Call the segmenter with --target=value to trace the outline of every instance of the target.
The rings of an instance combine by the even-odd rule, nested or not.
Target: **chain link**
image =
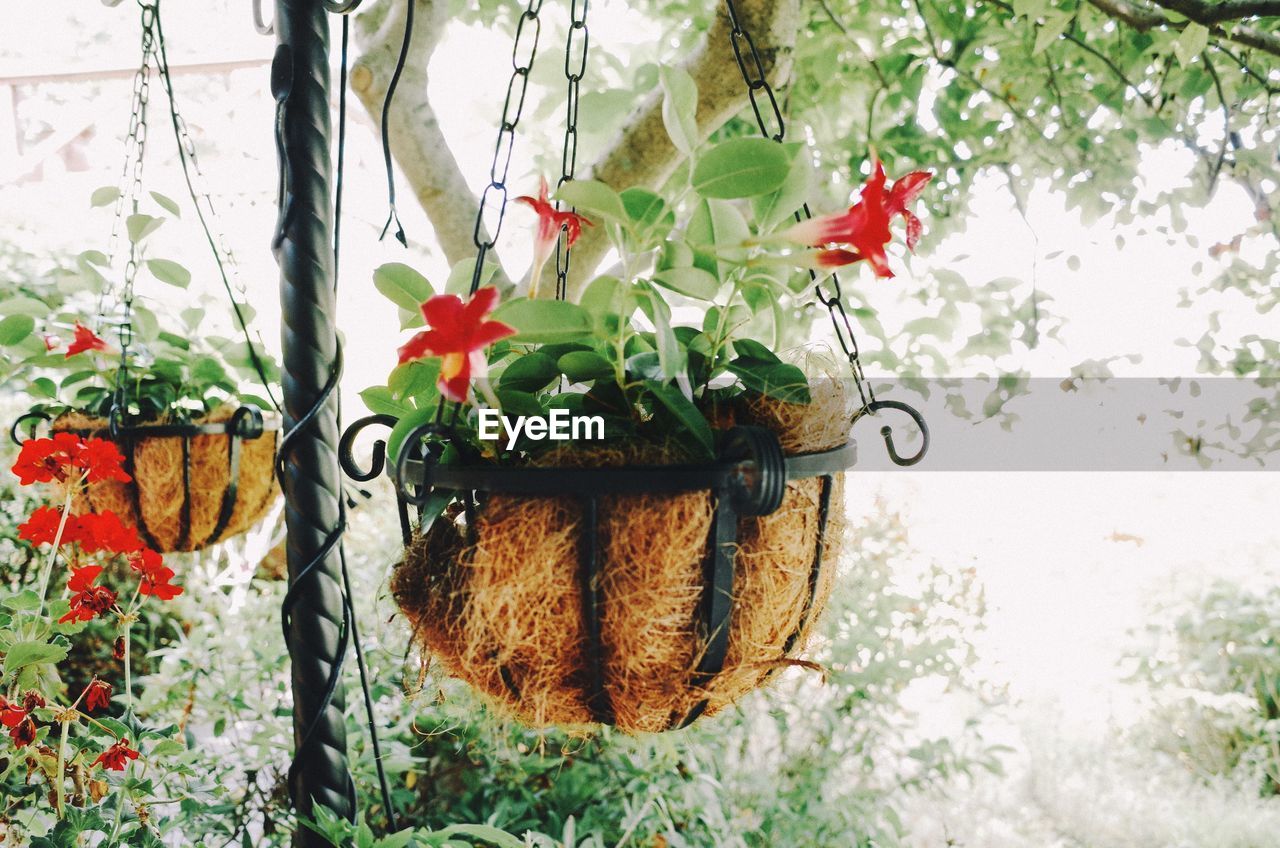
[[[580,84],[586,72],[589,47],[589,31],[587,27],[587,15],[590,0],[570,0],[570,20],[566,43],[564,71],[567,82],[566,109],[566,124],[561,163],[562,169],[557,189],[575,178],[578,147],[578,116],[580,100]],[[567,295],[567,279],[570,267],[570,249],[567,242],[567,233],[563,227],[558,238],[556,252],[556,299],[564,300]],[[557,200],[556,208],[561,210],[562,204]]]
[[[482,277],[485,258],[499,237],[508,201],[507,181],[517,130],[526,98],[530,75],[536,56],[541,29],[540,13],[543,0],[529,0],[517,21],[512,53],[512,72],[509,79],[489,173],[490,179],[482,194],[473,230],[473,242],[478,252],[470,288],[473,294],[478,288]]]
[[[761,57],[752,37],[746,29],[733,0],[725,0],[727,13],[732,27],[731,43],[735,58],[744,82],[747,86],[750,101],[761,135],[781,143],[785,136],[785,122],[775,93],[767,78]],[[867,412],[876,401],[873,386],[866,380],[853,323],[844,305],[839,277],[834,272],[829,278],[829,289],[824,291],[824,282],[819,281],[815,271],[809,271],[816,298],[828,309],[837,340],[848,361],[861,403],[860,414]],[[813,217],[807,202],[795,215],[796,221]],[[776,129],[771,130],[770,116]]]

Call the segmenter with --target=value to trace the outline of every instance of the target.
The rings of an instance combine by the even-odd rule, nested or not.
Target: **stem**
[[[127,714],[132,715],[133,711],[133,707],[131,677],[131,628],[132,624],[131,620],[126,620],[123,637],[124,639],[124,655],[123,659],[124,669],[124,679],[126,698],[126,706]]]
[[[61,728],[59,745],[57,755],[57,765],[55,789],[56,793],[56,812],[59,819],[63,818],[65,795],[65,758],[69,729],[69,721],[60,721]]]
[[[66,498],[61,513],[59,525],[48,556],[41,574],[39,593],[41,603],[40,612],[43,613],[44,603],[53,568],[70,513],[74,491],[79,487],[79,482],[74,486],[68,485]],[[85,479],[82,475],[80,483]]]

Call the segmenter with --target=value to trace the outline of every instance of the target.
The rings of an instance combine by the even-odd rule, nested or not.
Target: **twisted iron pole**
[[[339,435],[336,397],[332,394],[340,359],[334,316],[329,79],[329,22],[323,0],[276,0],[275,29],[279,43],[271,81],[279,111],[277,129],[282,172],[280,225],[274,244],[279,265],[282,314],[284,426],[288,435],[282,444],[280,473],[285,502],[290,592],[285,611],[286,633],[291,655],[294,710],[295,759],[289,775],[289,790],[299,817],[308,819],[319,806],[350,820],[355,814],[354,790],[348,770],[343,688],[337,675],[347,643],[336,541],[340,532],[340,474],[336,452]],[[330,844],[301,826],[293,844],[307,848]]]

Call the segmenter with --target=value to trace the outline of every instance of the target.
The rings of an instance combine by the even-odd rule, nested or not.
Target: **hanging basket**
[[[146,544],[161,553],[197,551],[244,532],[266,515],[278,494],[274,470],[279,421],[264,418],[256,408],[224,406],[188,423],[146,423],[112,428],[108,420],[73,412],[57,417],[50,426],[51,431],[111,439],[125,456],[125,471],[134,479],[129,483],[105,481],[88,484],[72,506],[78,512],[114,511],[126,525],[136,528]]]
[[[665,465],[653,450],[560,449],[530,467],[456,467],[406,460],[396,472],[402,486],[462,492],[464,504],[412,537],[391,587],[421,646],[451,675],[469,683],[517,719],[534,726],[609,724],[632,733],[673,730],[728,706],[795,660],[830,593],[844,523],[842,474],[854,461],[842,391],[839,398],[805,407],[759,398],[737,409],[717,463]]]

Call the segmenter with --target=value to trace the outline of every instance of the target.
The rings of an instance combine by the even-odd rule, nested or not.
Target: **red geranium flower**
[[[91,330],[76,322],[74,329],[74,337],[67,350],[66,357],[70,357],[85,351],[108,351],[112,350],[109,344],[99,337]]]
[[[141,550],[144,546],[136,530],[125,525],[116,513],[106,510],[100,513],[88,513],[77,517],[76,539],[84,551],[91,553],[104,552],[114,554],[131,554]]]
[[[43,696],[38,692],[33,690],[29,690],[24,694],[23,701],[24,710],[31,711],[38,708],[42,708],[46,706],[46,702]]]
[[[28,716],[11,729],[9,734],[18,749],[24,747],[32,743],[35,739],[37,731],[36,723]]]
[[[549,188],[546,178],[541,178],[539,197],[519,196],[515,200],[531,207],[538,216],[538,226],[535,236],[533,261],[530,280],[530,297],[536,297],[537,288],[542,269],[552,253],[561,230],[566,233],[566,247],[571,248],[580,236],[583,226],[594,226],[590,220],[574,212],[558,211],[549,200]]]
[[[20,704],[9,701],[0,695],[0,724],[9,729],[16,728],[23,720],[27,718],[28,710]]]
[[[131,760],[138,759],[139,752],[129,747],[129,740],[125,738],[120,740],[101,753],[91,766],[102,765],[105,769],[123,771]]]
[[[140,586],[140,594],[153,596],[163,601],[170,600],[184,592],[182,588],[174,585],[170,582],[175,575],[173,571],[165,566],[144,572]]]
[[[84,693],[84,703],[86,712],[93,712],[99,709],[105,709],[109,707],[113,691],[111,684],[96,678],[89,683]]]
[[[128,482],[132,479],[123,469],[124,458],[114,442],[97,438],[91,438],[84,442],[74,461],[75,465],[88,471],[87,481],[91,483],[106,480],[115,480],[119,482]]]
[[[29,519],[18,527],[18,537],[35,545],[52,544],[57,536],[57,531],[62,522],[62,514],[60,509],[49,506],[41,506],[34,510]],[[64,529],[64,536],[68,536],[74,522],[70,516]]]
[[[125,656],[125,640],[123,636],[118,636],[113,645],[112,655],[115,660],[123,660]]]
[[[907,222],[906,243],[913,250],[922,232],[921,222],[906,206],[915,200],[932,177],[929,172],[915,171],[900,179],[886,192],[886,176],[882,164],[877,159],[872,175],[861,190],[859,201],[844,212],[831,214],[799,222],[778,235],[782,238],[806,246],[825,247],[832,245],[844,247],[810,256],[809,264],[818,263],[817,267],[828,268],[863,260],[871,264],[877,276],[885,278],[893,277],[883,248],[891,239],[890,222],[894,216],[902,216]]]
[[[484,375],[487,365],[482,349],[498,340],[513,335],[516,331],[505,323],[485,319],[496,305],[498,294],[494,287],[479,288],[466,304],[457,295],[438,295],[431,298],[420,307],[429,329],[419,332],[398,350],[400,364],[427,356],[441,357],[440,373],[437,385],[442,395],[455,402],[464,402],[472,378]]]
[[[72,575],[68,581],[67,587],[72,593],[69,611],[59,619],[59,623],[66,623],[74,621],[86,622],[107,614],[114,606],[118,598],[117,594],[109,588],[95,585],[94,582],[104,568],[94,565],[72,569]]]
[[[91,438],[85,441],[73,433],[57,432],[50,438],[30,439],[23,443],[18,458],[12,468],[23,486],[56,481],[65,482],[75,472],[85,471],[89,482],[112,479],[127,483],[131,478],[122,469],[123,458],[114,444],[106,440]]]

